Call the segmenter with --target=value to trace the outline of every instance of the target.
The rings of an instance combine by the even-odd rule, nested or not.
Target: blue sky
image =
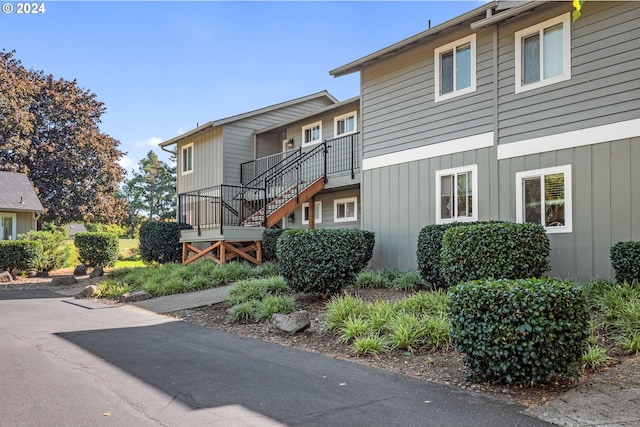
[[[121,164],[129,171],[152,149],[166,162],[169,156],[156,145],[191,129],[200,124],[325,90],[342,101],[359,94],[359,73],[334,79],[329,71],[427,29],[429,19],[432,27],[480,5],[484,1],[395,1],[247,2],[199,1],[195,2],[153,1],[130,2],[44,1],[46,12],[42,14],[20,15],[16,13],[17,2],[8,0],[14,7],[12,12],[0,14],[0,48],[16,51],[16,56],[25,66],[69,80],[76,79],[81,87],[94,92],[107,109],[101,124],[102,131],[120,141],[120,149],[127,153]]]

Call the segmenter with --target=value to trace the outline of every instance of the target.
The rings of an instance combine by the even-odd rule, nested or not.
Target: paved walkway
[[[560,426],[583,427],[625,427],[640,426],[640,354],[631,363],[615,366],[595,380],[584,383],[549,402],[531,410],[527,413],[540,419]],[[132,304],[156,313],[164,313],[172,311],[210,305],[222,302],[229,291],[230,285],[220,288],[156,298]],[[59,291],[62,295],[74,295],[79,289]]]

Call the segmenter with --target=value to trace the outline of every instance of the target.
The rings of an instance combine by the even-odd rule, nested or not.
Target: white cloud
[[[135,168],[136,166],[136,162],[128,156],[124,155],[118,162],[123,169],[128,172]]]
[[[161,138],[157,137],[151,137],[146,140],[142,141],[137,141],[135,144],[136,147],[156,147],[163,141]]]

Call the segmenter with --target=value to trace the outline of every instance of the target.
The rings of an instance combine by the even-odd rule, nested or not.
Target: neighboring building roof
[[[163,142],[158,145],[163,149],[166,147],[175,144],[180,140],[186,137],[191,136],[212,127],[220,126],[229,123],[282,108],[292,105],[318,98],[325,97],[329,99],[333,103],[338,103],[338,100],[325,90],[317,93],[287,101],[277,104],[248,112],[217,120],[208,122],[183,134]]]
[[[29,180],[27,175],[20,173],[4,172],[0,172],[0,199],[0,211],[5,211],[16,212],[20,211],[33,212],[44,212],[44,209]]]
[[[87,230],[84,224],[78,223],[71,223],[73,224],[68,224],[66,227],[69,233],[69,236],[72,237],[81,232],[86,232]]]
[[[359,101],[360,97],[357,96],[336,104],[331,105],[303,116],[302,116],[270,126],[266,128],[256,131],[256,134],[261,134],[270,132],[287,126],[297,122],[305,120],[309,118],[324,114],[329,111],[337,109],[349,104]]]
[[[444,32],[473,19],[483,18],[471,23],[471,29],[475,29],[493,24],[516,15],[545,3],[545,1],[500,1],[494,0],[487,3],[466,13],[452,19],[371,54],[356,60],[330,71],[330,75],[337,77],[360,71],[362,67],[371,63],[398,53],[405,49],[439,36]]]

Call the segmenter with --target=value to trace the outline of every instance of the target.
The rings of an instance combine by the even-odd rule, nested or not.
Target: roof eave
[[[408,38],[371,54],[330,71],[328,73],[334,77],[338,77],[350,74],[359,71],[364,65],[390,55],[392,55],[410,46],[421,42],[430,37],[468,21],[482,13],[486,13],[487,10],[495,8],[498,1],[494,0],[443,23]]]

